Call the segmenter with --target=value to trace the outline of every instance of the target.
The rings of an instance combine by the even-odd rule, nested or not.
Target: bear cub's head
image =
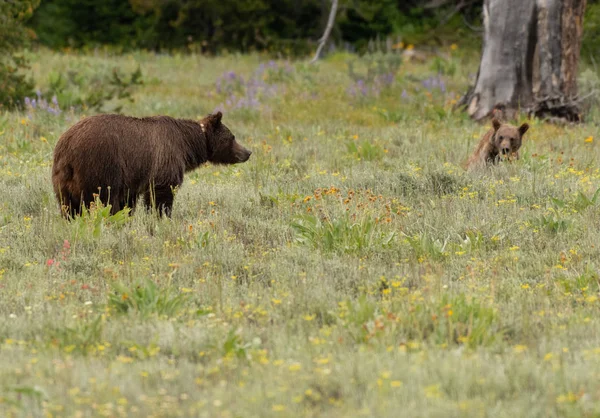
[[[210,115],[203,119],[201,124],[205,130],[206,134],[208,161],[215,164],[233,164],[246,162],[250,157],[252,152],[244,147],[236,141],[235,137],[229,129],[221,122],[222,114],[219,110],[217,113]]]
[[[498,155],[502,156],[504,158],[509,158],[513,155],[517,155],[518,151],[521,147],[523,135],[528,131],[529,125],[525,123],[518,127],[508,124],[503,124],[495,118],[492,121],[494,132],[490,139]]]

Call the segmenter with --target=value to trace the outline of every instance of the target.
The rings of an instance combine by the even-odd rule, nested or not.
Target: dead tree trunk
[[[557,118],[569,121],[580,121],[580,115],[577,96],[577,73],[583,26],[583,14],[587,0],[485,0],[483,10],[484,35],[482,56],[475,84],[460,101],[465,105],[470,116],[477,120],[487,117],[494,111],[501,110],[504,118],[511,119],[519,110],[543,118]]]
[[[330,35],[332,29],[334,25],[338,6],[338,0],[332,0],[332,4],[329,15],[327,24],[323,35],[319,41],[318,47],[314,57],[309,63],[315,63],[319,59],[321,52],[327,41]]]

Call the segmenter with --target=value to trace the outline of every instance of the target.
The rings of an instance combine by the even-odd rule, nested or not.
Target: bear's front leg
[[[172,186],[160,186],[156,185],[153,190],[147,191],[144,195],[144,199],[146,207],[150,210],[154,207],[157,209],[159,216],[163,216],[164,215],[170,218],[171,216],[173,203],[174,199],[173,190]]]
[[[124,198],[121,202],[121,207],[123,208],[127,207],[130,209],[129,214],[131,216],[133,215],[137,204],[137,200],[138,198],[137,194],[131,194]]]

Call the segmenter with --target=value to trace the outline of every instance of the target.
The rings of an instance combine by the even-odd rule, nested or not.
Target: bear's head
[[[491,121],[495,132],[490,139],[498,155],[507,158],[517,153],[521,146],[523,136],[529,128],[529,124],[525,123],[518,127],[508,124],[503,124],[495,118]]]
[[[219,110],[217,113],[210,115],[203,119],[201,125],[206,134],[207,156],[208,161],[215,164],[233,164],[245,162],[250,158],[252,152],[244,147],[236,141],[235,137],[229,129],[222,122],[222,114]]]

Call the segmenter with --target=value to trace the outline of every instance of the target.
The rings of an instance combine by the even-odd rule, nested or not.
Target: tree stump
[[[494,113],[508,120],[523,111],[529,115],[549,119],[559,119],[570,122],[581,121],[577,88],[577,74],[582,35],[583,21],[586,0],[484,0],[483,12],[484,34],[482,55],[475,84],[463,97],[458,105],[464,105],[470,116],[476,120],[480,120]]]

